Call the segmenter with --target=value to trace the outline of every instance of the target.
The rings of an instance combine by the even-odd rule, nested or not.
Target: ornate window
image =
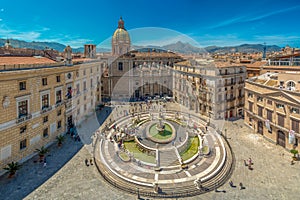
[[[49,106],[49,94],[46,94],[42,95],[42,109],[48,108]]]
[[[294,91],[295,89],[295,85],[296,85],[293,81],[289,81],[287,84],[287,89],[290,90]]]
[[[24,100],[19,102],[18,103],[18,117],[20,118],[24,116],[28,115],[28,100]]]
[[[57,90],[56,93],[56,104],[61,102],[62,100],[62,90]]]

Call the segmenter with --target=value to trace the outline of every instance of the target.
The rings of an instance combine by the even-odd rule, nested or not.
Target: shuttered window
[[[272,121],[272,111],[268,110],[267,111],[267,118],[271,123]]]
[[[253,112],[253,103],[251,102],[249,102],[249,111],[252,112]]]
[[[261,117],[263,117],[263,108],[260,106],[258,106],[258,115]]]
[[[284,127],[284,116],[283,115],[279,115],[278,113],[278,125]]]
[[[293,120],[291,120],[292,124],[291,122],[292,126],[292,130],[296,132],[297,133],[299,133],[299,121],[291,119]]]

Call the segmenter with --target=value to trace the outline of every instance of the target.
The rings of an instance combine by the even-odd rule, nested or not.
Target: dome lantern
[[[118,28],[124,29],[124,22],[121,16],[118,22]]]

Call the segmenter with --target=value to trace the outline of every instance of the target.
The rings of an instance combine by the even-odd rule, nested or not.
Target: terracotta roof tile
[[[43,57],[22,57],[8,56],[6,57],[0,57],[0,65],[9,65],[26,64],[47,64],[56,63],[56,62],[50,59]]]

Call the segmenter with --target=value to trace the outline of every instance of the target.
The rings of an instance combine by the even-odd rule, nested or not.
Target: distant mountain
[[[262,52],[264,47],[264,45],[260,44],[244,44],[236,46],[228,46],[224,47],[214,46],[210,46],[203,48],[195,47],[188,43],[184,43],[179,41],[177,42],[172,44],[161,46],[133,46],[134,49],[147,48],[159,48],[185,54],[192,53],[202,53],[206,52],[213,53],[220,53],[239,52],[243,52],[247,53],[256,52]],[[267,51],[278,51],[282,49],[278,46],[274,45],[268,45],[267,47]]]
[[[265,45],[259,44],[244,44],[236,46],[228,46],[224,47],[214,46],[210,46],[203,48],[199,48],[191,45],[191,44],[179,41],[175,43],[162,46],[156,46],[152,45],[148,46],[139,46],[133,45],[132,49],[153,48],[162,49],[185,54],[192,53],[204,53],[205,51],[211,53],[218,53],[239,52],[244,52],[248,53],[255,52],[262,52]],[[54,42],[28,42],[20,40],[10,39],[10,42],[13,47],[20,48],[24,48],[37,49],[41,50],[46,48],[46,47],[50,49],[54,49],[61,52],[65,49],[66,45]],[[272,45],[267,45],[267,51],[278,51],[282,49],[278,46]],[[97,48],[97,52],[109,52],[112,50],[105,48]],[[84,52],[84,47],[77,48],[73,48],[74,53],[80,52]],[[7,39],[0,39],[0,46],[4,45]]]
[[[143,48],[148,48],[153,49],[151,48],[156,49],[162,49],[162,47],[161,46],[149,45],[145,46],[137,45],[132,45],[132,49],[134,50],[145,49]]]
[[[54,42],[34,42],[36,41],[30,42],[23,41],[21,40],[9,39],[11,45],[16,48],[24,48],[35,49],[42,50],[46,48],[46,47],[50,49],[54,49],[61,52],[62,51],[63,51],[66,46],[62,44]],[[0,46],[2,46],[5,44],[6,40],[7,39],[0,39]]]
[[[241,44],[243,45],[235,46],[220,47],[216,46],[209,46],[205,48],[206,51],[212,53],[217,53],[242,52],[247,53],[258,52],[262,52],[264,47],[264,45],[260,44]],[[281,49],[282,48],[276,45],[267,45],[265,50],[270,52],[273,51],[280,51]]]
[[[169,50],[174,52],[187,54],[190,53],[197,53],[202,52],[205,50],[202,48],[195,47],[188,43],[184,43],[180,41],[179,41],[175,43],[162,46],[155,46],[151,45],[145,46],[138,46],[134,45],[133,48],[134,49],[152,48],[162,49],[165,50]]]
[[[173,44],[165,45],[162,47],[167,50],[170,50],[175,52],[188,54],[189,53],[204,53],[205,51],[205,49],[196,47],[191,45],[192,44],[186,43],[184,43],[179,41]]]
[[[11,45],[16,48],[22,48],[35,49],[42,50],[46,48],[52,49],[56,50],[60,52],[63,52],[66,46],[66,45],[54,42],[34,42],[36,41],[28,42],[20,40],[13,39],[9,39]],[[78,48],[72,48],[73,52],[76,53],[80,52],[84,52],[84,47],[80,47]],[[110,49],[101,48],[97,48],[97,52],[110,52]],[[5,45],[6,39],[0,39],[0,47]]]

